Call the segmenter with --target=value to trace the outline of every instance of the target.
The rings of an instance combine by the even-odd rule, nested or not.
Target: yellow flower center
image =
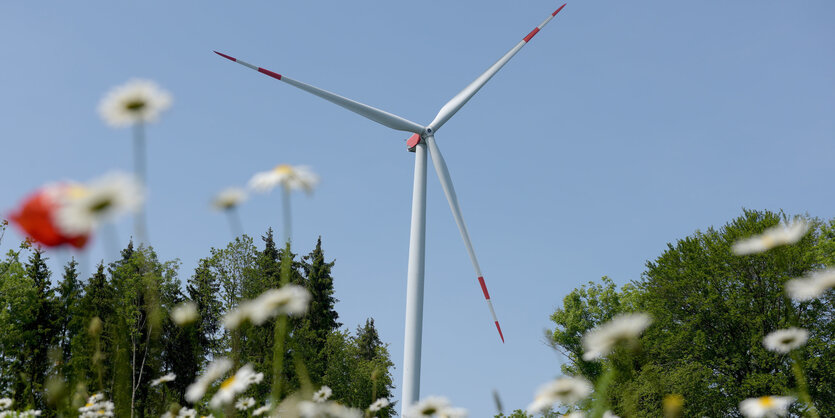
[[[74,185],[69,185],[66,189],[66,194],[71,198],[75,199],[83,197],[88,194],[88,190],[82,186],[73,184]]]
[[[130,111],[134,112],[138,112],[142,110],[146,105],[146,101],[139,99],[135,99],[125,103],[125,108]]]
[[[759,404],[763,407],[768,408],[775,406],[775,404],[774,399],[770,396],[766,396],[764,397],[760,397],[758,400]]]
[[[291,166],[286,164],[282,164],[275,167],[274,170],[277,174],[284,175],[289,175],[293,173],[293,170]]]
[[[235,380],[236,380],[234,375],[222,382],[220,386],[220,390],[223,390],[234,384]]]
[[[786,345],[793,343],[795,341],[794,337],[785,337],[780,340],[780,342],[781,344]]]

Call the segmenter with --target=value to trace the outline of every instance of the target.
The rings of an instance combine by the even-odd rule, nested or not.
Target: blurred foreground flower
[[[266,291],[253,300],[241,302],[238,308],[226,314],[223,319],[224,325],[227,329],[235,329],[243,322],[248,320],[257,326],[262,324],[269,319],[279,314],[296,315],[304,314],[307,310],[311,295],[304,287],[296,285],[286,285],[279,289],[271,289]]]
[[[232,362],[226,358],[218,358],[207,366],[206,371],[193,383],[186,389],[185,399],[192,404],[197,403],[205,394],[208,388],[212,383],[225,375],[232,367]]]
[[[345,418],[360,418],[363,416],[361,411],[341,405],[335,402],[329,402],[319,403],[308,401],[303,401],[298,403],[298,412],[300,417],[309,418],[320,418],[324,417]]]
[[[99,104],[99,112],[102,118],[111,126],[120,127],[139,122],[152,122],[156,121],[160,113],[170,107],[172,99],[170,94],[163,90],[152,81],[146,80],[134,79],[109,91]]]
[[[65,234],[89,234],[101,223],[115,219],[118,215],[128,212],[136,212],[140,207],[144,199],[141,185],[133,176],[115,171],[92,181],[88,184],[69,188],[68,192],[60,194],[60,204],[56,214],[56,222]]]
[[[388,406],[391,403],[385,398],[380,398],[375,401],[369,406],[369,411],[374,412],[380,411],[382,409]]]
[[[81,418],[104,417],[113,417],[115,416],[114,412],[115,406],[113,402],[104,400],[104,395],[101,393],[96,393],[88,398],[87,403],[82,407],[77,410],[82,413],[78,416]]]
[[[266,404],[254,410],[252,413],[253,416],[260,416],[270,411],[271,406],[269,402],[266,403]]]
[[[171,318],[177,325],[182,326],[189,324],[197,320],[199,317],[197,306],[194,302],[183,302],[174,307],[171,313]]]
[[[452,407],[448,399],[436,396],[431,396],[422,400],[408,408],[404,413],[404,418],[429,417],[450,418],[467,417],[467,412],[465,409]]]
[[[589,396],[593,389],[592,384],[584,378],[580,377],[561,377],[540,387],[536,394],[532,403],[527,407],[527,411],[534,414],[545,411],[558,402],[568,405],[573,405]]]
[[[280,185],[289,190],[303,189],[310,194],[314,187],[318,184],[319,180],[318,176],[307,166],[291,166],[283,163],[268,171],[256,173],[249,182],[249,187],[259,192],[267,192]]]
[[[745,417],[750,418],[771,417],[786,416],[788,407],[794,402],[794,398],[790,397],[770,396],[756,398],[749,398],[743,401],[739,405],[739,410]]]
[[[767,349],[771,351],[785,354],[803,345],[807,342],[810,333],[804,329],[793,327],[786,329],[780,329],[772,332],[764,337],[763,344]]]
[[[169,373],[159,378],[155,379],[151,381],[150,386],[156,386],[162,383],[174,381],[176,379],[176,375],[173,373]]]
[[[828,269],[812,272],[802,277],[793,279],[785,283],[785,289],[788,295],[793,299],[799,301],[807,301],[821,296],[828,290],[835,287],[835,268]]]
[[[251,364],[247,364],[242,367],[232,376],[222,382],[218,390],[211,399],[209,404],[213,409],[217,409],[232,402],[236,396],[244,392],[250,384],[256,380],[255,373]]]
[[[21,229],[28,237],[41,244],[48,247],[53,247],[67,244],[77,248],[83,248],[89,240],[89,231],[81,233],[68,233],[61,228],[56,221],[56,216],[63,202],[63,196],[79,186],[72,184],[51,184],[43,187],[26,198],[20,208],[9,214],[9,219]]]
[[[763,252],[780,245],[792,244],[798,241],[805,235],[809,228],[809,224],[801,218],[798,218],[790,224],[786,225],[780,225],[767,229],[761,234],[735,242],[732,247],[732,251],[737,255],[745,255]]]
[[[227,215],[231,230],[234,237],[238,237],[243,235],[243,229],[241,221],[236,209],[247,197],[246,191],[240,188],[230,187],[219,192],[212,201],[212,208],[224,211]]]
[[[623,314],[616,316],[609,321],[588,332],[583,338],[583,343],[584,351],[583,360],[589,361],[603,357],[613,350],[614,346],[620,343],[628,343],[636,341],[640,335],[652,322],[652,318],[648,314],[642,313],[633,313],[631,314]]]
[[[679,394],[669,394],[663,397],[662,404],[663,410],[665,418],[677,418],[682,416],[684,401],[684,397]]]
[[[218,210],[228,210],[236,207],[246,200],[247,196],[246,191],[243,189],[235,187],[231,187],[223,190],[214,197],[212,201],[212,207]]]
[[[294,167],[286,164],[277,166],[272,170],[264,172],[256,173],[249,182],[249,187],[259,192],[267,192],[280,185],[282,186],[283,222],[283,233],[284,243],[289,243],[291,236],[291,218],[290,191],[296,189],[303,189],[310,194],[319,180],[317,176],[307,166],[298,166]]]
[[[9,398],[0,398],[0,410],[4,410],[9,408],[13,405],[13,400]]]

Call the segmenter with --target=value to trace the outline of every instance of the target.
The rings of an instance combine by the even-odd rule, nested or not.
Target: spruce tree
[[[306,319],[310,324],[311,329],[315,331],[322,340],[323,345],[328,333],[339,328],[342,324],[336,321],[339,316],[335,309],[335,303],[339,301],[334,296],[333,278],[330,271],[335,264],[334,260],[329,263],[325,262],[324,253],[322,249],[321,235],[317,241],[315,249],[308,255],[303,257],[304,262],[302,264],[306,277],[305,284],[312,297]]]
[[[209,259],[201,259],[199,264],[194,274],[189,280],[187,287],[188,299],[197,305],[199,318],[195,324],[197,335],[197,341],[202,352],[199,357],[201,363],[210,355],[218,354],[219,344],[217,337],[220,327],[222,305],[219,299],[220,284],[218,278],[211,272]]]
[[[29,405],[38,409],[43,409],[45,405],[44,391],[49,362],[48,357],[48,350],[56,342],[57,332],[55,307],[53,299],[54,289],[50,289],[50,279],[51,273],[46,263],[47,258],[43,256],[43,250],[37,248],[31,255],[26,266],[26,273],[33,286],[33,292],[31,302],[30,319],[24,326],[25,331],[22,349],[19,353],[23,367],[15,385],[15,400],[17,405]]]
[[[66,365],[71,353],[71,339],[83,329],[83,324],[80,320],[79,306],[82,295],[82,287],[78,277],[78,273],[77,269],[78,263],[73,257],[64,268],[63,281],[57,286],[58,294],[56,302],[58,325],[58,346],[62,355],[61,360],[64,366],[61,371],[62,375],[66,375],[68,371]]]
[[[357,328],[356,337],[356,341],[358,349],[358,354],[360,358],[367,361],[371,361],[378,356],[378,348],[384,346],[374,325],[374,318],[368,318],[364,326]]]

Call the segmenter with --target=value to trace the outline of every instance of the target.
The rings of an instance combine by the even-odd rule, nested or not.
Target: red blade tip
[[[558,13],[564,8],[567,3],[565,4],[564,4],[557,9],[552,15],[553,16],[554,16]]]
[[[495,324],[500,335],[500,337],[503,343],[505,343],[505,342],[501,328],[498,321],[496,321]]]
[[[238,61],[235,58],[219,52],[217,51],[212,51],[219,55],[232,61],[234,62]]]

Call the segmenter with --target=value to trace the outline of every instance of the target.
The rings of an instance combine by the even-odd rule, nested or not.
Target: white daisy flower
[[[583,336],[583,344],[585,352],[582,360],[589,361],[608,355],[617,343],[636,341],[640,335],[651,323],[652,319],[648,314],[642,313],[634,313],[617,315],[608,322],[600,325]]]
[[[13,400],[9,398],[0,398],[0,410],[5,409],[7,409],[12,406],[13,402]]]
[[[344,418],[360,418],[363,416],[362,412],[356,409],[346,407],[335,402],[328,402],[320,403],[309,401],[300,401],[297,406],[299,416],[303,418],[319,418],[323,417]]]
[[[466,409],[458,407],[447,407],[440,410],[437,415],[440,418],[465,418],[468,416],[468,412]]]
[[[732,251],[737,255],[744,255],[760,253],[781,245],[793,244],[800,240],[806,233],[809,228],[809,224],[801,218],[798,218],[790,224],[786,225],[780,225],[767,229],[761,234],[735,242],[732,247]]]
[[[162,383],[167,382],[174,381],[176,377],[177,376],[173,373],[169,373],[159,378],[155,379],[151,381],[150,386],[156,386]]]
[[[803,345],[807,342],[810,333],[804,329],[793,327],[786,329],[780,329],[772,332],[764,337],[763,344],[768,350],[785,354]]]
[[[794,402],[794,398],[790,397],[772,396],[765,396],[763,397],[746,399],[739,404],[739,410],[746,418],[774,417],[785,416],[790,405]]]
[[[80,418],[103,417],[114,417],[115,406],[112,402],[104,400],[104,395],[101,393],[96,393],[89,397],[86,404],[83,407],[79,408]]]
[[[85,185],[70,187],[60,195],[59,209],[56,211],[55,218],[56,223],[63,233],[70,235],[87,235],[101,223],[112,219],[125,212],[136,212],[141,206],[144,199],[143,188],[134,176],[116,172],[108,174]]]
[[[26,417],[30,417],[41,416],[43,411],[39,410],[30,409],[22,412],[17,416],[21,418]]]
[[[255,373],[251,364],[247,364],[242,367],[232,376],[221,383],[220,387],[210,401],[210,408],[217,409],[232,402],[236,396],[246,390],[253,378],[252,377]]]
[[[302,189],[309,193],[312,192],[313,188],[318,184],[319,180],[318,176],[307,166],[292,166],[283,164],[277,166],[271,170],[257,173],[252,177],[248,184],[250,188],[262,193],[267,192],[280,185],[290,190]]]
[[[823,270],[815,271],[807,274],[802,277],[790,280],[785,283],[785,289],[787,294],[793,299],[799,301],[807,301],[821,296],[827,291],[835,286],[835,267]]]
[[[314,402],[322,403],[329,399],[332,394],[332,389],[327,386],[322,386],[319,391],[313,394],[312,398]]]
[[[198,319],[199,317],[197,306],[194,302],[184,302],[177,305],[171,312],[171,318],[177,325],[182,326],[192,323]]]
[[[403,415],[408,418],[430,416],[436,415],[441,411],[451,406],[449,400],[443,397],[433,396],[426,398],[411,406]]]
[[[246,200],[247,196],[246,191],[240,188],[232,187],[223,190],[216,195],[212,201],[212,207],[218,210],[228,210],[238,206]]]
[[[99,104],[99,112],[102,118],[111,126],[120,127],[139,122],[155,122],[161,112],[169,108],[172,100],[169,93],[161,89],[153,81],[134,79],[123,85],[115,88],[108,92]]]
[[[388,406],[391,403],[385,398],[379,398],[369,406],[369,411],[374,412],[380,411],[382,409]]]
[[[572,405],[584,399],[590,395],[593,389],[591,383],[583,377],[561,377],[553,381],[542,385],[537,392],[532,403],[527,407],[527,411],[534,414],[545,411],[555,403],[560,402],[568,405]]]
[[[193,404],[198,402],[205,394],[209,386],[215,381],[219,379],[229,371],[232,367],[232,361],[226,358],[218,358],[209,365],[204,373],[193,383],[188,387],[185,396],[186,400]]]
[[[249,409],[255,405],[255,401],[253,397],[249,397],[245,398],[239,398],[235,405],[235,408],[241,411],[245,411]]]
[[[178,413],[177,418],[195,418],[197,417],[197,413],[195,409],[192,409],[184,407],[180,409]]]
[[[561,416],[564,418],[586,418],[586,414],[584,412],[580,411],[575,411],[568,414]]]
[[[260,372],[250,375],[250,379],[249,384],[255,384],[259,383],[263,380],[264,374]]]
[[[279,289],[269,289],[255,299],[240,303],[238,308],[224,315],[224,326],[228,329],[235,329],[243,322],[248,320],[257,326],[261,325],[269,319],[280,314],[297,316],[304,314],[307,310],[311,295],[304,287],[296,285],[286,285]]]
[[[605,411],[602,418],[620,418],[620,417],[616,415],[611,411],[607,410],[608,411]]]
[[[270,411],[270,405],[271,404],[267,403],[266,404],[254,410],[252,413],[253,416],[260,416]]]

